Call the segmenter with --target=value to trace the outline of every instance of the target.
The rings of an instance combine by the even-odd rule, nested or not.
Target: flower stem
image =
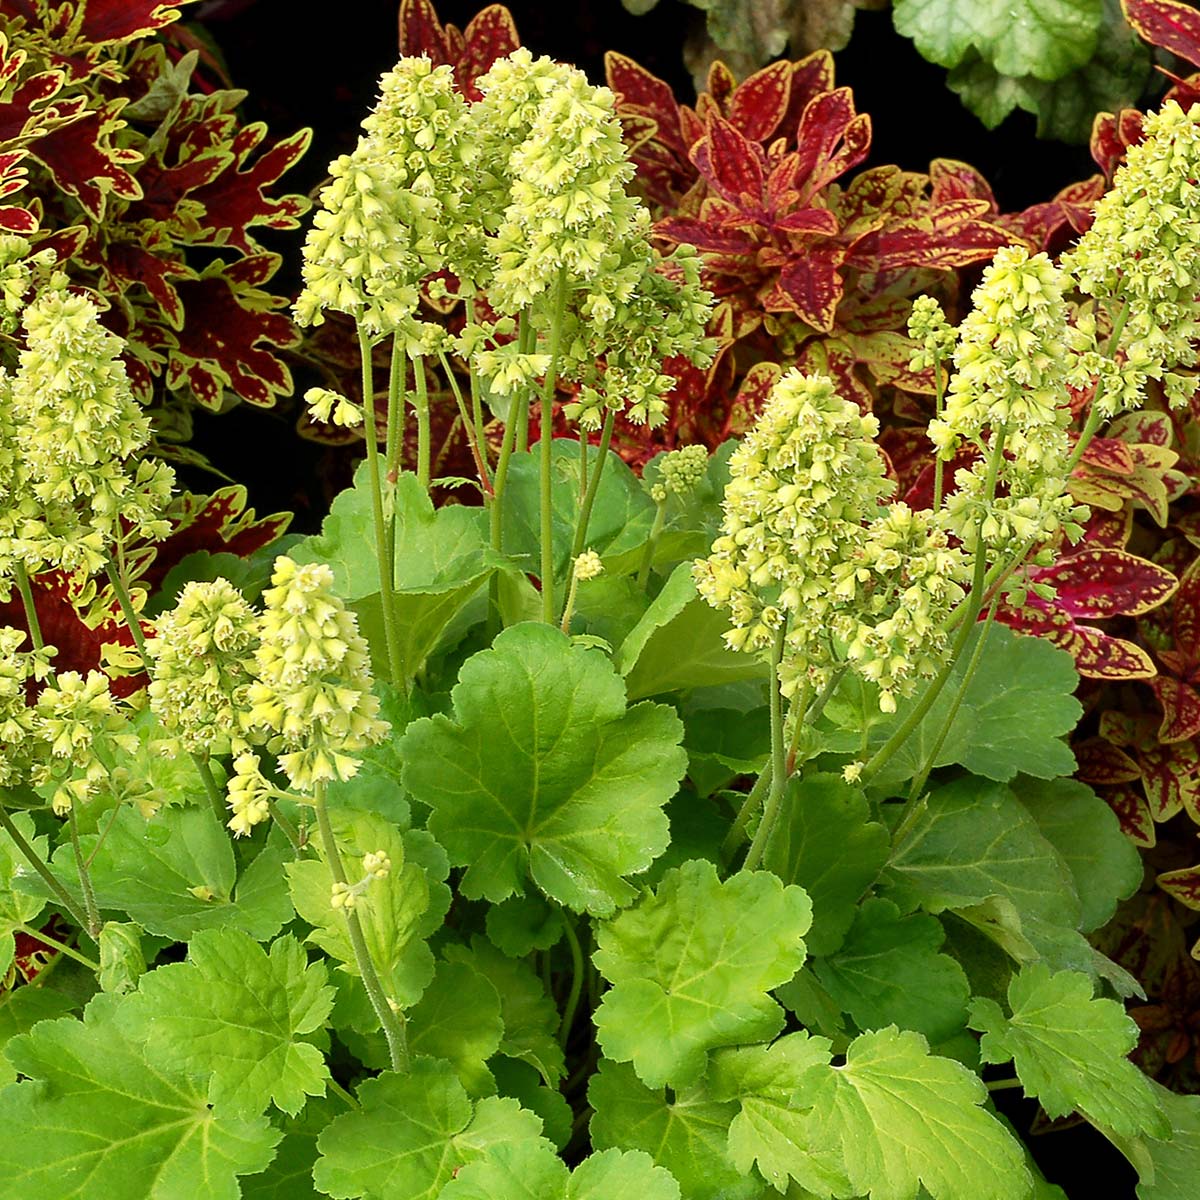
[[[477,440],[475,424],[468,409],[456,377],[444,352],[439,352],[439,358],[453,394],[463,423],[463,429],[479,475],[481,491],[486,501],[490,498],[493,489],[484,457],[482,448]]]
[[[555,623],[552,471],[553,467],[553,405],[559,365],[561,342],[568,292],[568,281],[565,268],[560,268],[556,286],[551,320],[549,345],[550,363],[543,380],[540,407],[540,516],[542,618],[545,623]]]
[[[361,1106],[356,1097],[331,1077],[327,1081],[327,1085],[331,1093],[337,1096],[353,1110],[359,1110]]]
[[[639,567],[636,579],[636,584],[639,589],[645,591],[655,551],[665,523],[666,513],[666,500],[657,503],[655,516]]]
[[[98,974],[100,969],[99,964],[73,947],[43,932],[24,924],[17,924],[11,928],[41,942],[55,951],[62,954]]]
[[[784,739],[782,704],[779,675],[779,668],[783,653],[786,631],[786,622],[777,630],[771,654],[770,703],[771,747],[771,781],[761,820],[743,866],[743,870],[754,870],[758,866],[776,821],[786,783],[786,749]]]
[[[298,832],[291,822],[279,809],[276,803],[272,800],[267,800],[268,813],[281,830],[298,855],[302,853],[304,847]]]
[[[34,651],[40,651],[44,648],[44,644],[37,612],[33,597],[29,578],[25,565],[18,560],[14,564],[14,574],[29,629],[30,638]]]
[[[572,562],[583,552],[586,542],[590,517],[598,492],[604,467],[606,463],[613,434],[615,411],[611,409],[607,411],[603,424],[595,468],[590,477],[586,494],[579,515],[571,555]]]
[[[145,670],[149,673],[152,665],[144,635],[129,592],[119,571],[111,556],[106,556],[105,567],[106,573],[123,616],[132,636],[135,647],[141,658]]]
[[[529,396],[523,387],[521,392],[515,397],[510,407],[508,420],[515,425],[515,447],[518,454],[528,451],[529,425]],[[518,317],[517,345],[519,354],[526,355],[532,353],[535,345],[536,333],[528,310],[523,310]]]
[[[71,895],[15,824],[5,807],[0,803],[0,825],[26,860],[47,886],[57,901],[81,929],[88,930],[88,921],[77,899]]]
[[[401,449],[403,442],[403,428],[406,411],[407,357],[406,352],[400,345],[398,336],[394,336],[390,361],[389,373],[385,451],[385,470],[390,482],[394,482],[400,467]]]
[[[386,996],[367,946],[357,914],[350,908],[345,913],[349,937],[357,966],[369,999],[378,1018],[388,1045],[391,1069],[395,1071],[407,1071],[409,1066],[406,1032],[401,1014],[392,1008]],[[313,802],[325,857],[335,882],[348,885],[348,880],[327,809],[324,782],[315,783]]]
[[[731,861],[737,850],[745,839],[745,830],[771,784],[772,772],[772,765],[769,760],[745,798],[722,845],[722,857],[727,862]]]
[[[418,480],[425,489],[429,489],[431,476],[431,439],[430,416],[427,388],[427,380],[423,358],[417,357],[413,359],[415,384],[415,409],[417,421],[418,441]]]
[[[572,960],[572,977],[570,987],[560,1023],[559,1036],[560,1045],[565,1049],[573,1025],[585,975],[584,962],[580,943],[569,914],[563,913],[563,924]]]
[[[404,677],[395,622],[393,579],[393,567],[387,555],[388,531],[385,522],[375,414],[370,339],[364,327],[359,324],[358,333],[361,362],[365,438],[369,480],[373,509],[377,568],[380,580],[384,632],[391,683],[407,691],[409,681]]]
[[[571,623],[574,613],[580,579],[572,570],[568,591],[560,624],[561,631],[569,636]]]
[[[83,855],[79,837],[77,819],[74,804],[68,809],[68,822],[71,842],[80,880],[86,918],[85,928],[92,939],[97,940],[102,925],[90,877],[89,867]]]
[[[192,760],[203,782],[206,794],[210,804],[220,824],[224,825],[227,813],[225,801],[213,775],[208,756],[197,753],[192,755]]]

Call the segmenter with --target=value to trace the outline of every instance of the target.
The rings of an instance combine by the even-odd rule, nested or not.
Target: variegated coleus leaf
[[[300,337],[290,319],[281,312],[287,301],[261,289],[277,271],[280,261],[275,254],[259,254],[228,264],[215,260],[194,280],[179,281],[177,288],[189,318],[176,335],[177,344],[167,347],[166,385],[191,396],[202,406],[219,412],[228,392],[255,405],[270,406],[277,396],[292,391],[291,373],[275,352],[297,345]]]
[[[1164,715],[1158,733],[1159,740],[1165,743],[1180,742],[1200,734],[1200,561],[1193,559],[1183,573],[1169,609],[1153,613],[1142,624],[1142,633],[1154,648],[1162,670],[1150,684]]]
[[[475,83],[497,59],[511,54],[521,43],[512,15],[503,5],[493,4],[481,10],[462,31],[452,24],[442,25],[430,0],[401,0],[398,18],[400,55],[427,55],[434,66],[449,65],[453,68],[457,85],[468,99],[474,101],[482,98]]]

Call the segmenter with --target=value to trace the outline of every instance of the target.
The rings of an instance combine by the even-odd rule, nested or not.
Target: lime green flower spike
[[[212,581],[190,581],[182,590],[174,608],[162,614],[155,622],[156,636],[146,643],[153,664],[148,691],[150,706],[165,730],[174,736],[183,750],[204,756],[245,748],[243,712],[259,642],[256,615],[241,593],[223,577]]]
[[[259,621],[260,644],[256,652],[256,680],[248,686],[249,724],[262,732],[294,787],[308,793],[318,783],[352,778],[360,766],[353,753],[383,739],[390,727],[378,718],[379,700],[372,694],[367,645],[358,632],[356,618],[332,591],[333,575],[329,567],[319,563],[299,565],[284,555],[276,558],[271,587],[262,594],[266,608]]]
[[[1126,162],[1115,174],[1112,188],[1097,202],[1093,224],[1061,262],[1083,293],[1094,298],[1115,322],[1127,304],[1126,319],[1118,340],[1119,354],[1103,359],[1093,353],[1091,364],[1100,377],[1098,400],[1103,415],[1110,416],[1142,405],[1147,379],[1162,379],[1170,403],[1184,405],[1195,390],[1195,376],[1176,374],[1172,368],[1196,366],[1200,322],[1200,104],[1185,111],[1174,101],[1168,101],[1159,112],[1148,114],[1142,124],[1143,140],[1129,150]],[[1095,330],[1081,326],[1087,352],[1086,338]]]

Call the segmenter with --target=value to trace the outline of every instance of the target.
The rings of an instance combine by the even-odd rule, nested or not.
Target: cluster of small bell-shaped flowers
[[[247,687],[248,725],[260,732],[295,789],[308,794],[319,783],[352,778],[360,766],[355,753],[386,737],[390,726],[378,718],[379,702],[372,692],[367,644],[358,632],[356,618],[332,591],[333,575],[328,565],[317,563],[300,565],[286,555],[276,558],[270,587],[263,594],[264,609],[259,622],[259,645],[255,654],[255,680]]]
[[[92,799],[108,779],[109,767],[106,762],[116,750],[130,755],[136,751],[140,739],[130,730],[128,703],[117,699],[110,690],[110,681],[103,672],[92,670],[85,675],[71,670],[52,677],[41,691],[33,707],[33,732],[41,752],[36,755],[30,779],[36,785],[56,784],[51,806],[56,815],[65,816],[77,805]]]
[[[56,274],[24,311],[25,344],[16,373],[4,384],[11,407],[10,428],[19,431],[22,452],[14,477],[4,482],[13,490],[10,552],[34,571],[48,566],[89,575],[102,568],[108,547],[127,535],[157,541],[170,530],[163,516],[174,485],[174,472],[165,463],[140,457],[151,439],[150,421],[133,395],[121,357],[123,341],[103,327],[97,307],[85,297],[69,291],[65,276]]]
[[[910,361],[910,368],[915,371],[930,369],[948,361],[955,347],[957,336],[955,329],[948,321],[941,306],[933,296],[921,295],[914,299],[907,323],[908,335],[919,345]]]
[[[706,446],[697,444],[685,446],[664,455],[657,463],[657,480],[651,485],[650,494],[657,504],[665,503],[671,495],[682,500],[692,495],[706,475],[709,457]]]
[[[952,545],[945,531],[937,527],[933,514],[896,501],[870,523],[859,555],[834,567],[834,592],[842,606],[831,627],[844,644],[846,659],[858,675],[880,686],[880,710],[894,713],[897,697],[911,696],[919,680],[933,677],[944,663],[948,639],[943,627],[950,613],[962,601],[971,572],[971,561],[959,545]]]
[[[665,359],[684,358],[699,368],[709,365],[717,344],[705,334],[712,307],[712,295],[700,283],[700,261],[693,246],[679,246],[669,257],[659,260],[650,246],[651,221],[648,212],[640,207],[627,227],[627,237],[609,250],[602,274],[577,295],[577,321],[562,375],[581,385],[563,412],[586,430],[600,429],[607,410],[622,413],[627,419],[656,428],[664,422],[668,413],[667,397],[678,381],[662,368]]]
[[[248,751],[244,751],[235,757],[233,764],[234,771],[227,784],[228,802],[232,815],[227,824],[236,837],[248,836],[255,826],[267,820],[270,814],[270,802],[275,790],[262,773],[259,756]]]
[[[381,79],[381,99],[363,123],[364,133],[352,154],[341,156],[330,165],[331,182],[320,192],[317,211],[303,251],[303,289],[294,308],[300,324],[320,324],[326,309],[350,314],[374,335],[399,334],[410,352],[425,353],[442,332],[417,317],[421,282],[431,274],[469,259],[481,237],[467,211],[471,162],[475,156],[465,101],[456,89],[450,66],[433,67],[426,56],[405,57]]]
[[[875,443],[879,422],[837,394],[829,377],[805,375],[793,368],[775,384],[758,421],[728,460],[731,477],[724,494],[722,531],[708,558],[696,561],[692,572],[699,592],[712,606],[728,609],[732,627],[724,636],[730,648],[758,652],[768,649],[786,620],[788,630],[780,683],[789,696],[806,680],[821,683],[833,665],[830,624],[841,604],[833,589],[839,565],[858,559],[866,536],[866,527],[894,485],[886,477],[884,460]]]
[[[46,249],[32,254],[29,240],[18,235],[5,233],[0,235],[0,333],[10,335],[16,332],[30,290],[38,277],[53,267],[55,260],[54,250]]]
[[[387,878],[391,871],[391,858],[384,850],[364,853],[361,863],[363,874],[361,879],[355,884],[338,881],[333,882],[331,886],[330,902],[333,909],[346,911],[355,909],[360,898],[370,890],[370,885],[375,881]]]
[[[28,634],[23,630],[8,626],[0,626],[0,787],[12,787],[26,780],[34,758],[35,740],[35,712],[27,702],[27,690],[30,685],[45,679],[50,673],[50,658],[54,652],[51,647],[38,651],[20,649],[28,640]]]
[[[942,416],[929,423],[929,435],[940,457],[948,459],[966,445],[978,454],[973,466],[955,472],[955,489],[942,510],[946,526],[973,553],[980,537],[993,550],[1054,537],[1064,526],[1071,533],[1078,528],[1073,504],[1065,490],[1070,454],[1068,427],[1072,420],[1068,387],[1083,381],[1086,366],[1070,348],[1069,315],[1063,289],[1070,283],[1043,252],[1032,256],[1022,247],[1000,249],[973,294],[973,309],[962,322],[953,356],[955,366]]]
[[[258,617],[240,591],[221,577],[211,581],[191,581],[184,586],[173,609],[164,612],[155,622],[155,636],[146,643],[152,661],[151,680],[147,688],[150,707],[174,742],[164,742],[164,748],[206,756],[246,748],[247,692],[253,677],[259,643]]]
[[[364,416],[362,408],[341,394],[331,389],[320,387],[312,387],[303,394],[311,418],[322,423],[329,423],[348,428],[357,427],[363,423]]]
[[[505,134],[516,132],[526,135],[512,146],[507,159],[508,200],[490,249],[495,268],[487,287],[490,302],[501,312],[517,313],[544,292],[551,291],[562,274],[577,286],[600,276],[609,247],[622,240],[639,204],[624,190],[635,170],[626,150],[615,108],[615,96],[608,88],[591,85],[579,70],[552,63],[536,73],[528,51],[518,51],[508,60],[501,60],[477,82],[485,100],[474,108],[477,120],[487,123],[494,119],[492,110],[521,109],[532,88],[540,100],[527,127],[502,126]],[[551,77],[555,85],[544,88]]]
[[[1141,141],[1129,149],[1125,164],[1116,171],[1111,189],[1097,202],[1091,227],[1060,263],[1083,293],[1094,298],[1113,322],[1125,310],[1125,322],[1114,353],[1101,357],[1091,344],[1097,332],[1094,312],[1077,324],[1079,347],[1098,377],[1097,405],[1107,417],[1142,405],[1148,379],[1161,380],[1171,404],[1185,404],[1196,389],[1195,375],[1176,373],[1175,367],[1192,368],[1197,364],[1197,342],[1200,337],[1200,103],[1185,111],[1173,100],[1159,110],[1144,117]]]

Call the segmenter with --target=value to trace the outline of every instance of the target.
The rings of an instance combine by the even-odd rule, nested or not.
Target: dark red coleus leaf
[[[93,44],[129,40],[149,34],[170,24],[179,17],[179,9],[158,0],[81,0],[75,4],[69,3],[59,6],[81,13],[79,31],[81,38]],[[175,0],[176,3],[189,3],[193,0]]]
[[[481,99],[476,82],[498,58],[505,57],[521,45],[514,21],[507,8],[495,3],[477,14],[462,32],[452,24],[442,25],[430,0],[402,0],[398,16],[398,37],[400,53],[406,56],[426,54],[434,65],[449,65],[453,67],[457,84],[469,100]]]
[[[115,144],[114,138],[126,124],[118,115],[123,102],[116,101],[84,114],[78,119],[50,131],[31,144],[29,153],[47,167],[59,188],[77,199],[89,217],[98,221],[103,218],[107,198],[110,194],[122,200],[134,200],[140,197],[141,189],[136,179],[127,168],[142,161],[142,154],[136,150]]]
[[[231,165],[210,182],[203,183],[190,192],[189,199],[202,207],[203,215],[198,220],[202,235],[187,240],[203,245],[232,246],[247,256],[260,252],[260,247],[249,233],[250,228],[261,226],[277,230],[295,229],[311,203],[301,195],[271,196],[268,191],[305,153],[311,141],[311,130],[301,130],[289,137],[277,141],[251,162],[251,156],[261,144],[268,130],[264,124],[257,122],[239,129],[230,146]]]
[[[204,408],[220,409],[227,389],[252,404],[270,406],[278,395],[292,391],[291,372],[274,352],[294,346],[300,338],[291,320],[278,311],[287,302],[260,289],[259,285],[272,278],[279,265],[279,257],[272,254],[257,254],[230,264],[214,261],[198,278],[179,282],[177,289],[189,318],[176,336],[179,344],[168,349],[167,386],[188,390]]]

